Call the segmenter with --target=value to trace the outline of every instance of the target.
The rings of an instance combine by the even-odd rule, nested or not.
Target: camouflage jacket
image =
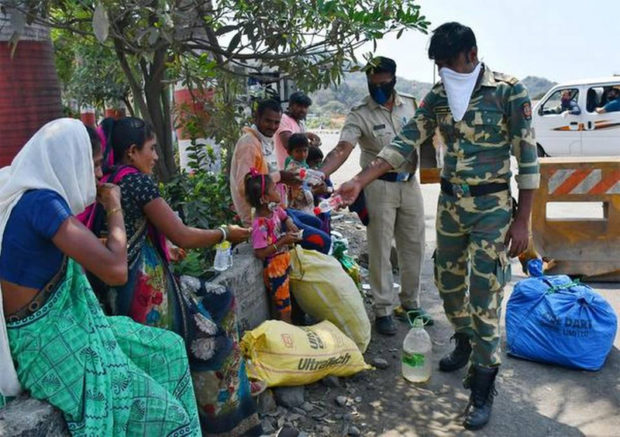
[[[437,126],[446,146],[442,177],[455,184],[476,185],[495,182],[509,182],[511,177],[510,162],[510,152],[514,155],[518,164],[517,184],[520,189],[538,189],[540,178],[536,147],[531,127],[531,103],[526,89],[516,78],[494,72],[483,65],[482,77],[474,90],[468,109],[461,121],[455,122],[450,111],[444,87],[438,82],[425,97],[413,117],[403,128],[397,137],[377,155],[396,168],[411,157],[428,138],[433,136]]]

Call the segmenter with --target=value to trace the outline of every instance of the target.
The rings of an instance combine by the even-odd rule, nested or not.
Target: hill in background
[[[551,88],[557,84],[557,83],[544,78],[533,76],[527,76],[526,78],[522,79],[522,83],[527,87],[531,100],[537,100],[541,99],[546,92]]]
[[[341,84],[317,91],[311,94],[313,102],[308,119],[308,126],[312,128],[322,127],[327,128],[339,128],[343,118],[353,106],[359,103],[368,93],[365,74],[357,72],[358,73],[346,73]],[[419,102],[432,87],[431,83],[405,79],[397,76],[396,90],[414,96]],[[521,81],[528,89],[531,99],[539,99],[556,83],[544,78],[528,76]]]

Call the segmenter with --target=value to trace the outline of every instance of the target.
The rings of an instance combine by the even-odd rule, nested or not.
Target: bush
[[[219,172],[210,171],[206,167],[206,160],[212,159],[211,154],[203,151],[206,146],[193,144],[191,152],[192,160],[190,164],[191,172],[182,171],[171,179],[168,183],[161,184],[160,189],[162,195],[172,209],[176,211],[185,224],[189,226],[206,229],[212,229],[224,224],[236,223],[239,219],[233,209],[232,199],[230,193],[228,176]],[[172,266],[176,274],[190,274],[194,276],[203,276],[195,274],[200,271],[204,273],[211,267],[215,252],[214,248],[191,249],[186,259]]]

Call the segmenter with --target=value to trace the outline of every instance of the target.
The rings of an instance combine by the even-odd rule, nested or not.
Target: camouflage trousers
[[[487,367],[500,365],[500,328],[499,324],[504,285],[510,280],[510,267],[504,242],[511,220],[512,200],[508,191],[483,196],[455,198],[442,192],[439,197],[436,220],[437,248],[434,255],[434,269],[435,283],[442,299],[446,315],[456,332],[468,334],[472,343],[472,353],[470,359],[470,364]]]

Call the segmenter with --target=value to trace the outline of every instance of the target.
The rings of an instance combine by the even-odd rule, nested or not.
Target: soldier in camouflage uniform
[[[434,256],[435,282],[444,303],[444,309],[455,330],[456,349],[440,361],[440,370],[454,371],[470,363],[464,386],[472,390],[464,424],[467,429],[479,429],[489,421],[495,388],[494,382],[500,363],[500,312],[504,286],[510,278],[508,255],[515,256],[526,249],[533,193],[540,180],[536,150],[531,128],[531,105],[526,89],[514,78],[491,70],[478,62],[475,38],[471,29],[458,23],[446,23],[435,30],[429,48],[429,58],[434,59],[439,69],[446,68],[464,76],[478,71],[468,105],[457,122],[447,94],[447,84],[439,83],[427,94],[413,118],[390,145],[384,148],[374,161],[352,180],[342,185],[338,190],[348,202],[363,186],[388,169],[400,166],[404,160],[417,163],[417,149],[438,127],[446,146],[436,221],[437,247]],[[511,176],[510,161],[511,152],[518,162],[519,206],[514,217],[509,184]]]

